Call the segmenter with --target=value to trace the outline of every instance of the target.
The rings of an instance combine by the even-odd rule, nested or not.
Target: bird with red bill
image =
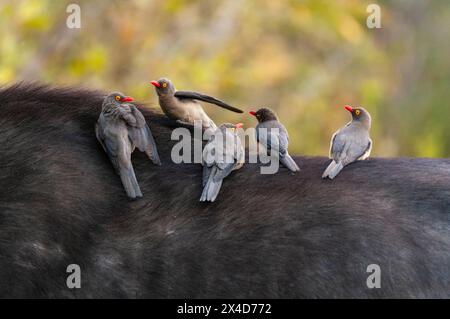
[[[332,160],[324,172],[322,178],[334,179],[346,165],[348,165],[356,161],[366,160],[370,155],[373,144],[369,134],[371,126],[371,117],[368,111],[361,107],[353,107],[349,105],[345,105],[344,108],[351,113],[352,121],[347,124],[333,135],[331,139],[329,156]]]
[[[177,91],[171,81],[166,78],[162,78],[156,81],[151,81],[150,83],[155,89],[159,99],[159,104],[162,110],[169,118],[175,120],[179,125],[193,127],[195,122],[201,122],[203,130],[210,129],[215,130],[217,127],[213,120],[207,115],[199,101],[209,103],[237,113],[243,113],[243,111],[237,108],[232,106],[225,102],[216,98],[201,93],[190,91]]]
[[[256,139],[268,152],[275,151],[278,156],[281,163],[293,173],[301,170],[288,152],[289,137],[288,132],[284,125],[279,121],[277,116],[274,111],[268,108],[261,108],[257,111],[251,111],[248,113],[257,119],[258,123],[256,127]],[[275,136],[277,139],[276,143],[272,140]]]
[[[234,171],[239,169],[243,166],[245,159],[245,152],[238,134],[237,129],[244,127],[242,123],[233,124],[229,123],[224,123],[217,128],[203,149],[202,160],[203,169],[202,180],[203,190],[200,199],[201,202],[214,202],[219,194],[224,179],[230,175]]]
[[[127,196],[131,199],[139,198],[143,196],[136,178],[131,159],[131,155],[136,148],[145,153],[155,165],[161,165],[155,142],[150,129],[146,123],[145,118],[135,105],[128,103],[134,101],[132,97],[126,96],[119,92],[115,92],[110,94],[104,99],[101,112],[95,127],[96,136],[108,157],[113,165],[115,171],[120,177]]]

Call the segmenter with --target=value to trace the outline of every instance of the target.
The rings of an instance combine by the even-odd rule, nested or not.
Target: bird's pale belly
[[[204,128],[215,127],[214,123],[203,110],[202,106],[198,103],[183,102],[175,107],[171,106],[170,102],[168,102],[163,98],[160,97],[160,100],[159,100],[161,108],[166,115],[168,117],[173,120],[179,120],[194,125],[196,121],[201,121]]]
[[[177,110],[178,111],[174,111],[168,108],[161,106],[161,108],[166,116],[173,120],[178,120],[183,118],[184,116],[182,115],[186,112],[181,112]]]

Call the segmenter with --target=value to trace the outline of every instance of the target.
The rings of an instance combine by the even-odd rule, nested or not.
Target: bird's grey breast
[[[337,132],[333,140],[332,153],[336,155],[340,155],[340,153],[344,151],[354,161],[353,157],[358,157],[365,152],[370,141],[369,136],[368,130],[364,127],[358,123],[352,123],[347,125]]]
[[[275,132],[277,128],[279,133],[287,134],[287,131],[283,124],[278,121],[274,120],[269,120],[271,121],[266,121],[258,124],[257,126],[257,130],[259,128],[264,129],[268,131],[272,131]]]
[[[165,114],[171,118],[176,119],[184,118],[183,117],[183,116],[185,112],[184,106],[185,108],[185,102],[172,95],[166,94],[167,95],[163,95],[159,96],[159,101],[161,108]]]
[[[262,142],[268,146],[270,146],[270,138],[278,138],[281,148],[286,148],[288,143],[289,137],[286,129],[283,124],[275,120],[267,121],[258,124],[256,128],[256,135],[257,141]]]

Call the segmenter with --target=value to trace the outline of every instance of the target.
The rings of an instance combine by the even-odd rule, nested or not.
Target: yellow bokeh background
[[[331,134],[350,119],[342,105],[364,106],[373,115],[373,156],[450,157],[450,40],[450,5],[445,1],[380,1],[382,29],[370,29],[366,26],[367,6],[375,1],[273,0],[238,0],[186,1],[182,0],[78,1],[30,0],[9,1],[0,0],[0,84],[6,85],[19,81],[37,81],[60,85],[76,85],[108,91],[119,90],[150,106],[159,109],[155,92],[148,82],[163,76],[171,78],[178,89],[194,90],[215,96],[245,110],[266,106],[273,108],[287,127],[291,137],[290,149],[293,154],[327,155]],[[234,114],[212,106],[204,106],[216,123],[227,121],[244,122],[248,127],[256,124],[251,116]],[[70,29],[66,27],[67,5],[75,2],[81,7],[81,29]]]

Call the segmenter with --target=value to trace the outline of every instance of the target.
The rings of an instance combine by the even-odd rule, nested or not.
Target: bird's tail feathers
[[[284,155],[286,156],[280,157],[280,162],[287,168],[293,172],[301,171],[300,170],[300,168],[289,154]]]
[[[158,153],[156,143],[152,134],[148,126],[146,126],[146,131],[147,143],[145,152],[152,162],[157,165],[161,165],[161,161]]]
[[[330,171],[336,164],[336,163],[333,159],[330,164],[327,167],[324,172],[322,176],[323,179],[324,177],[324,179],[328,177]]]
[[[342,162],[337,163],[333,160],[326,169],[322,176],[322,178],[325,178],[334,179],[339,173],[343,168],[344,166],[342,163]]]
[[[122,168],[120,171],[120,175],[123,186],[124,187],[128,197],[132,199],[138,198],[143,196],[138,183],[132,166],[129,168]]]
[[[205,185],[200,199],[201,202],[207,201],[214,202],[216,199],[220,191],[222,185],[223,179],[222,179],[215,181],[214,179],[215,171],[212,171],[210,175],[208,180]],[[216,168],[213,169],[216,170]]]
[[[234,163],[230,163],[225,166],[220,170],[216,171],[216,173],[214,176],[214,181],[216,182],[225,178],[234,170],[236,164],[233,162]]]

